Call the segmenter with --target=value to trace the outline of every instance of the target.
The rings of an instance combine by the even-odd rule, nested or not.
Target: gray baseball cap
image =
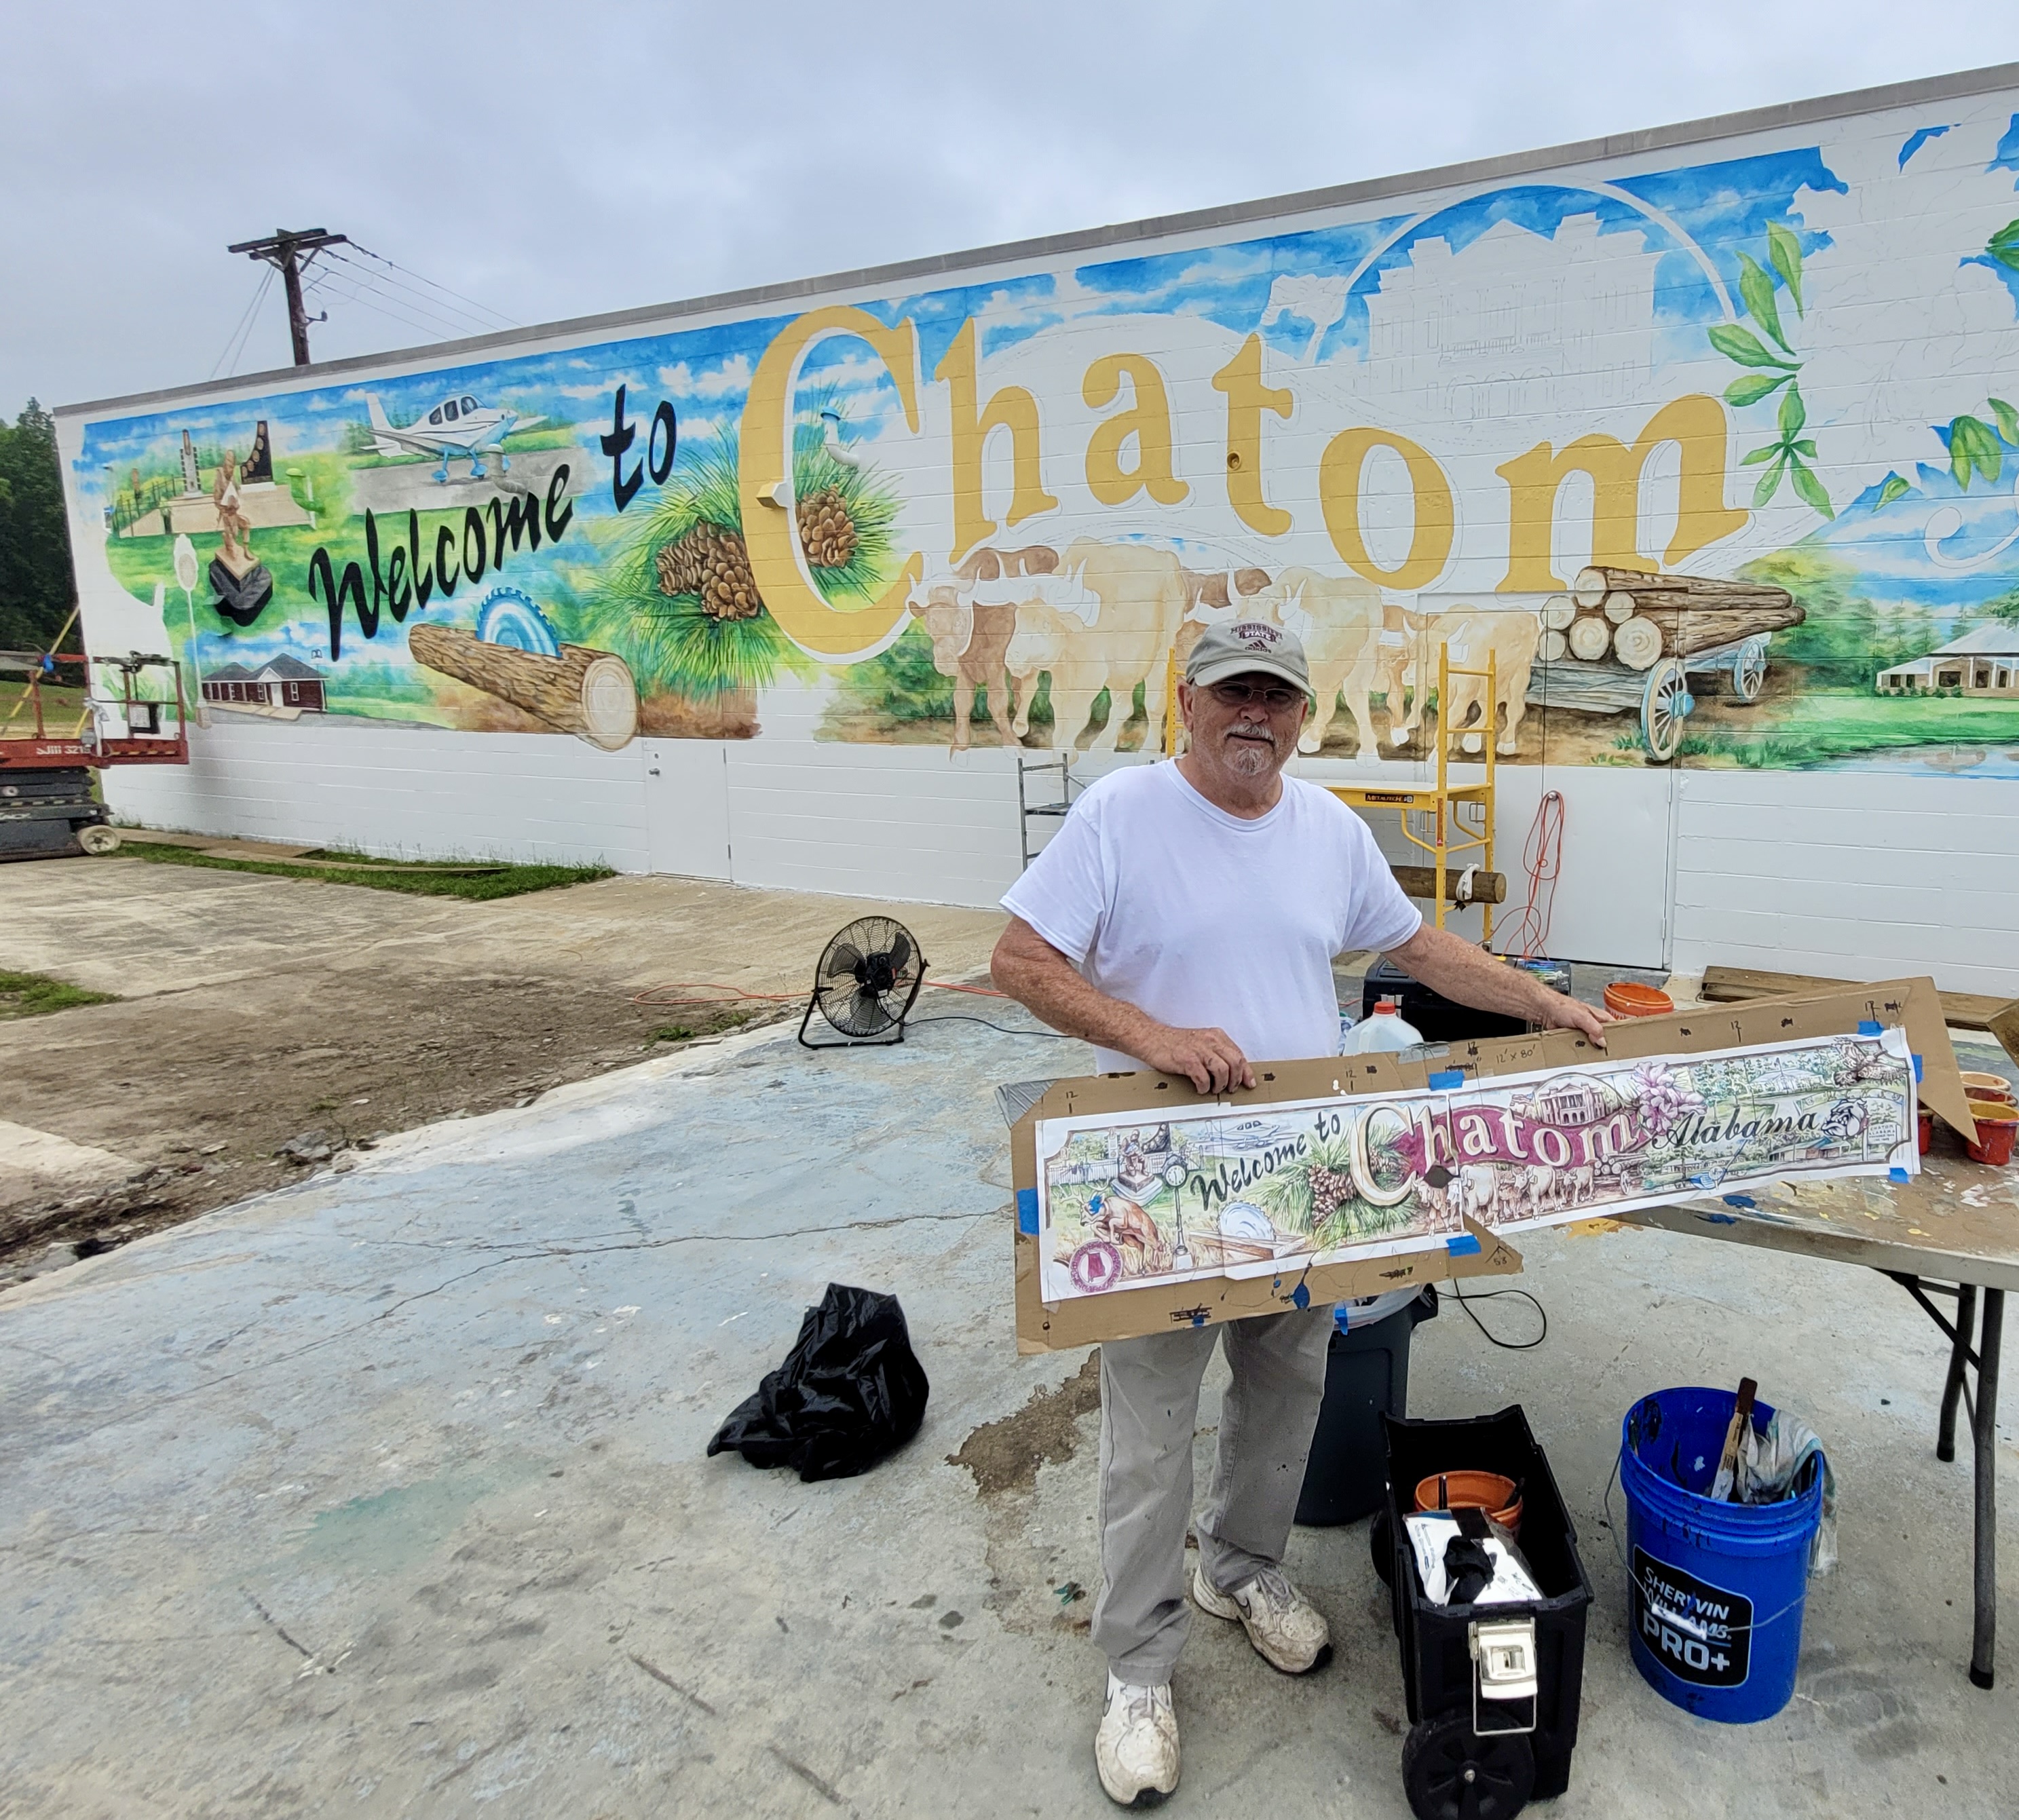
[[[1209,686],[1248,673],[1260,673],[1281,679],[1310,694],[1311,689],[1305,651],[1296,636],[1280,626],[1264,621],[1247,620],[1209,628],[1198,640],[1187,661],[1183,680],[1196,686]]]

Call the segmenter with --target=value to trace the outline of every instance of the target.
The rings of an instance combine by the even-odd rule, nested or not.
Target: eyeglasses
[[[1283,712],[1307,699],[1303,691],[1284,686],[1261,686],[1238,682],[1224,682],[1209,685],[1208,691],[1223,708],[1237,709],[1254,703],[1262,705],[1272,713]]]

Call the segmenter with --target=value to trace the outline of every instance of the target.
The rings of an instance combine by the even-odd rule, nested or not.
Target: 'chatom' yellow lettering
[[[752,379],[741,421],[738,484],[745,549],[760,597],[781,630],[801,649],[816,657],[847,658],[867,654],[877,648],[906,615],[908,593],[923,571],[923,558],[915,552],[897,578],[874,605],[846,613],[832,607],[812,578],[796,535],[796,513],[775,503],[775,490],[788,477],[791,445],[791,402],[795,379],[803,357],[817,343],[834,335],[850,335],[865,341],[882,360],[895,384],[908,427],[915,434],[919,427],[915,332],[908,318],[890,328],[857,308],[833,305],[801,315],[781,332],[767,348]]]
[[[1342,432],[1329,442],[1320,461],[1319,490],[1321,511],[1333,545],[1341,558],[1359,575],[1379,586],[1401,590],[1420,589],[1433,584],[1448,563],[1455,538],[1455,517],[1452,492],[1441,466],[1426,450],[1407,437],[1374,428],[1354,428]],[[1361,518],[1361,480],[1368,455],[1378,447],[1386,447],[1402,457],[1410,479],[1413,499],[1413,528],[1409,549],[1402,564],[1391,570],[1375,564],[1366,547]]]
[[[1262,343],[1258,333],[1248,338],[1235,356],[1212,377],[1212,386],[1227,397],[1227,466],[1229,502],[1242,522],[1265,536],[1281,536],[1292,528],[1291,513],[1267,503],[1263,494],[1261,466],[1262,432],[1261,415],[1264,408],[1285,419],[1291,416],[1294,398],[1289,390],[1267,387],[1262,381]]]
[[[1552,571],[1551,540],[1556,499],[1564,481],[1573,471],[1589,474],[1595,488],[1590,559],[1597,565],[1647,571],[1655,567],[1638,549],[1640,485],[1646,466],[1662,444],[1679,444],[1681,462],[1677,523],[1662,560],[1670,566],[1745,526],[1749,514],[1724,502],[1729,425],[1722,404],[1708,395],[1693,393],[1673,401],[1655,412],[1630,449],[1615,437],[1600,433],[1584,436],[1555,452],[1546,440],[1496,469],[1510,488],[1510,563],[1499,591],[1545,592],[1566,586]]]
[[[976,324],[971,317],[965,322],[935,371],[934,379],[950,385],[952,407],[952,455],[955,535],[949,561],[957,564],[973,547],[997,530],[997,522],[986,516],[982,495],[983,454],[988,433],[999,428],[1007,429],[1011,435],[1013,491],[1006,522],[1011,525],[1057,506],[1058,501],[1043,490],[1040,467],[1040,431],[1037,401],[1026,388],[1003,386],[977,408],[978,383]]]
[[[1088,368],[1082,393],[1089,408],[1103,410],[1116,399],[1125,376],[1133,388],[1133,405],[1098,423],[1089,441],[1086,465],[1088,484],[1096,499],[1106,506],[1122,506],[1144,491],[1158,504],[1173,506],[1184,502],[1191,489],[1173,474],[1173,433],[1166,389],[1160,371],[1149,358],[1137,353],[1119,353],[1101,357]],[[1123,448],[1133,435],[1137,442],[1136,459],[1133,467],[1122,466]]]

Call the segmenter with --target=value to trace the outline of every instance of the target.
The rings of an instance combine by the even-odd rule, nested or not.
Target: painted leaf
[[[1882,507],[1913,491],[1911,484],[1896,473],[1890,473],[1881,487],[1877,503]]]
[[[1988,400],[1989,405],[1997,419],[1999,430],[2007,443],[2019,446],[2019,413],[2012,404],[2004,401],[1994,397]]]
[[[1789,458],[1785,451],[1774,450],[1775,461],[1763,476],[1756,488],[1753,501],[1754,509],[1763,507],[1776,491]]]
[[[1793,442],[1790,445],[1795,454],[1813,460],[1817,457],[1817,446],[1812,440],[1804,439]]]
[[[1770,444],[1763,445],[1742,458],[1741,465],[1755,465],[1770,460],[1782,451],[1780,444]]]
[[[2003,466],[2003,448],[1995,432],[1980,419],[1970,417],[1959,420],[1966,427],[1969,457],[1987,481],[1996,481]]]
[[[1776,366],[1795,368],[1797,364],[1769,350],[1753,332],[1737,324],[1721,324],[1708,329],[1708,338],[1714,347],[1738,364],[1749,366]]]
[[[1791,477],[1795,491],[1803,501],[1827,518],[1834,519],[1835,513],[1826,490],[1815,474],[1797,459],[1791,463]]]
[[[1798,435],[1806,423],[1806,408],[1800,394],[1799,385],[1792,386],[1782,399],[1778,414],[1778,423],[1784,440],[1791,440]]]
[[[1771,263],[1786,285],[1800,315],[1805,314],[1801,289],[1802,256],[1799,238],[1789,227],[1779,223],[1769,223],[1767,229]]]
[[[1741,270],[1740,289],[1749,314],[1785,349],[1789,346],[1780,321],[1772,280],[1751,256],[1742,252],[1738,256]]]
[[[2019,219],[2016,219],[1994,234],[1988,243],[1986,251],[1993,259],[2012,269],[2019,270]]]
[[[1756,403],[1788,382],[1793,375],[1791,372],[1776,374],[1754,374],[1745,375],[1735,380],[1727,388],[1724,395],[1727,402],[1735,407],[1742,407]]]
[[[1948,448],[1952,474],[1959,487],[1966,491],[1970,483],[1974,458],[1971,431],[1977,420],[1966,415],[1959,415],[1950,422],[1948,434]]]

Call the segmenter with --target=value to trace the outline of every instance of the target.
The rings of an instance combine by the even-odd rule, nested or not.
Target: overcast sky
[[[11,12],[0,72],[1,410],[88,400],[285,365],[290,356],[277,282],[247,321],[263,270],[224,247],[279,227],[326,227],[395,263],[333,266],[313,303],[318,358],[411,346],[502,318],[530,324],[1307,188],[2018,59],[2019,7],[2010,0],[1695,0],[1690,5],[1628,0],[1439,0],[1435,5],[1020,0],[993,8],[888,0],[862,9],[841,4],[421,0],[315,7],[208,0],[178,8],[76,3]]]

